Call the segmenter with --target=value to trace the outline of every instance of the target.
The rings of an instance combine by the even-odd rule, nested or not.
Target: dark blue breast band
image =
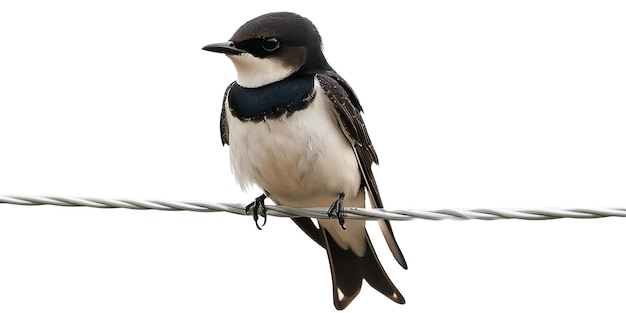
[[[278,117],[285,113],[290,114],[298,110],[305,108],[309,101],[313,98],[314,88],[314,75],[294,75],[277,82],[256,88],[246,88],[242,87],[235,82],[231,84],[228,96],[228,101],[232,114],[241,120],[261,120],[265,118],[273,118]]]

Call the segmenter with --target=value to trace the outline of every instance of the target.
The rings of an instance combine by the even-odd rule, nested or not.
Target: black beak
[[[233,42],[229,41],[227,42],[211,44],[205,46],[201,49],[208,51],[227,54],[242,54],[247,52],[247,51],[237,48]]]

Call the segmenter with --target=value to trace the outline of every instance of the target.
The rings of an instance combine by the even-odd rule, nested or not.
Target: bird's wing
[[[227,103],[229,93],[232,87],[236,82],[232,82],[227,88],[224,95],[223,102],[220,119],[220,132],[222,144],[225,145],[229,144],[229,130],[227,121],[226,116],[226,110],[228,110],[227,105],[229,104]]]
[[[360,113],[362,108],[354,92],[347,82],[334,72],[326,72],[321,74],[317,74],[316,77],[325,94],[332,102],[334,111],[338,122],[344,134],[352,145],[356,156],[364,183],[369,195],[370,201],[373,207],[382,208],[383,204],[371,167],[372,163],[378,164],[378,158],[368,134],[365,124]],[[407,269],[407,263],[398,245],[388,220],[379,220],[380,227],[391,251],[397,261],[403,268]]]

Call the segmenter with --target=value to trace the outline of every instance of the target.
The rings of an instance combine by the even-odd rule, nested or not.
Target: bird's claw
[[[344,226],[345,222],[344,203],[345,194],[342,191],[339,195],[338,199],[335,200],[330,206],[328,211],[327,212],[329,218],[332,218],[334,214],[337,217],[339,224],[343,230],[346,230],[346,227]]]
[[[267,216],[266,215],[267,209],[264,202],[267,196],[264,194],[255,199],[252,203],[248,204],[245,208],[245,212],[247,216],[248,214],[250,209],[252,209],[253,217],[254,220],[257,228],[260,230],[262,229],[261,226],[265,226],[267,220]],[[259,218],[259,209],[260,209],[261,213],[260,215],[263,216],[263,223],[260,227],[258,222]]]

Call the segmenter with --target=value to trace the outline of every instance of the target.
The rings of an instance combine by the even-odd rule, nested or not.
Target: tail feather
[[[324,241],[323,236],[320,229],[316,227],[312,220],[309,218],[301,217],[291,219],[301,228],[302,232],[303,231],[312,239],[317,243],[323,248],[325,248],[325,244]]]
[[[374,288],[392,300],[401,304],[405,304],[405,299],[389,278],[379,261],[368,236],[364,237],[367,242],[367,248],[364,256],[360,257],[351,250],[346,250],[341,248],[324,228],[322,228],[331,270],[333,286],[333,294],[334,304],[337,310],[342,310],[346,308],[359,293],[364,279]]]
[[[364,269],[364,277],[368,284],[383,294],[396,303],[403,304],[405,303],[405,299],[387,275],[378,258],[375,252],[368,236],[366,238],[369,248],[363,258],[361,258]]]

